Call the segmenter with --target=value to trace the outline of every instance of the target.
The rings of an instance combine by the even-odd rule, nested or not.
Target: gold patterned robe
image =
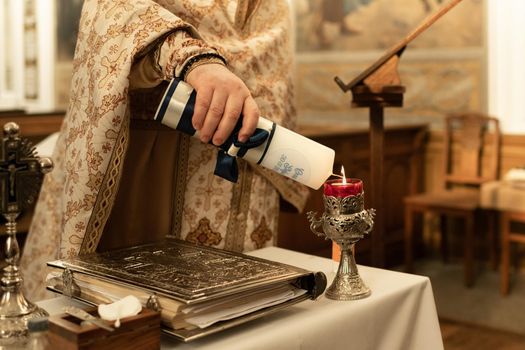
[[[53,157],[55,168],[45,179],[22,258],[22,265],[27,292],[34,300],[44,296],[45,262],[58,258],[95,251],[101,242],[108,241],[110,247],[135,243],[130,232],[142,232],[140,239],[148,240],[168,235],[174,235],[187,240],[230,250],[245,251],[273,244],[275,240],[280,196],[301,210],[308,192],[304,187],[270,171],[240,161],[239,182],[233,184],[213,175],[216,156],[216,147],[203,144],[198,140],[156,126],[147,116],[156,106],[148,98],[148,94],[129,94],[130,70],[134,62],[151,60],[156,69],[153,79],[168,80],[180,73],[185,63],[194,56],[212,52],[221,54],[228,63],[228,68],[245,82],[259,106],[261,115],[289,128],[294,126],[295,111],[293,107],[291,45],[289,37],[290,21],[287,0],[260,1],[248,0],[86,0],[83,7],[74,62],[70,102]]]

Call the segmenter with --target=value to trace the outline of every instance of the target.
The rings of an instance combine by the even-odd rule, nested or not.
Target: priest
[[[286,0],[267,1],[257,0],[86,0],[83,7],[75,55],[69,106],[54,153],[55,170],[46,177],[37,205],[22,259],[26,290],[33,300],[44,297],[45,262],[96,251],[109,250],[158,240],[168,235],[192,242],[235,251],[246,251],[274,244],[276,240],[278,213],[281,199],[301,211],[308,192],[306,188],[271,171],[239,161],[239,179],[235,184],[213,175],[217,152],[213,144],[220,144],[232,129],[241,111],[246,115],[239,137],[246,138],[253,132],[259,115],[292,129],[295,121],[293,102],[289,4]],[[197,106],[192,121],[201,138],[191,138],[155,123],[153,117],[168,80],[174,77],[181,78],[194,86],[197,92]]]

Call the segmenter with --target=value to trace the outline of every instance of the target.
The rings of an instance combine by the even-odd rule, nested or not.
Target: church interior
[[[401,341],[391,349],[525,349],[525,273],[525,107],[522,101],[525,86],[524,43],[523,39],[525,4],[522,0],[292,0],[294,105],[298,116],[294,131],[335,151],[333,173],[339,174],[342,165],[347,178],[361,179],[365,209],[375,208],[373,229],[356,242],[353,253],[362,278],[372,289],[370,298],[394,298],[398,290],[388,290],[410,274],[424,277],[426,297],[431,303],[410,309],[402,303],[385,312],[404,314],[397,328],[391,326],[398,318],[382,319],[356,300],[335,302],[349,305],[347,314],[329,327],[359,338],[359,327],[343,324],[372,322],[365,331],[369,339],[339,348],[388,349],[379,338],[389,335]],[[17,122],[21,135],[38,146],[39,156],[54,157],[52,150],[71,100],[69,94],[78,26],[83,0],[1,0],[0,11],[0,123]],[[329,261],[341,250],[334,241],[312,231],[314,224],[308,212],[326,213],[326,187],[311,191],[302,213],[281,201],[275,247]],[[33,213],[34,202],[17,217],[17,237],[22,257]],[[225,331],[232,340],[238,331],[246,338],[260,331],[271,331],[264,321],[278,322],[272,314],[257,321],[257,330],[245,325]],[[287,349],[321,349],[328,339],[307,340],[297,337]],[[0,230],[1,251],[11,240],[6,218]],[[437,344],[407,340],[419,329]],[[8,189],[9,168],[1,168],[2,193]],[[438,321],[434,323],[417,315],[429,313]],[[8,248],[0,255],[3,267],[12,263],[5,262]],[[211,181],[204,193],[214,196]],[[229,344],[217,334],[217,344]],[[190,341],[176,348],[193,348]],[[302,308],[292,309],[298,319]],[[337,312],[332,303],[324,309]]]

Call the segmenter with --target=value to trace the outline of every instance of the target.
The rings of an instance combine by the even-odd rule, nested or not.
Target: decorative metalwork
[[[331,215],[335,215],[345,213],[356,213],[362,211],[364,207],[364,193],[362,192],[357,195],[342,197],[344,198],[329,196],[323,196],[323,200],[325,209],[325,212]]]
[[[167,239],[165,241],[107,252],[84,255],[69,259],[48,263],[48,265],[63,268],[67,267],[72,271],[102,277],[110,276],[112,280],[144,288],[150,291],[172,296],[176,299],[191,303],[213,297],[235,293],[258,285],[263,286],[273,282],[288,281],[312,274],[311,272],[288,265],[204,246],[199,246],[186,242],[174,239]]]
[[[66,268],[65,268],[62,274],[63,293],[65,296],[72,297],[76,296],[80,294],[80,289],[78,285],[76,283],[74,279],[73,273],[70,269]]]
[[[370,233],[373,227],[373,219],[375,215],[375,209],[364,210],[364,192],[358,195],[343,197],[323,196],[325,211],[319,220],[316,219],[317,212],[308,212],[307,215],[310,222],[310,228],[315,234],[326,239],[331,239],[339,245],[341,249],[341,256],[337,274],[331,286],[327,289],[325,294],[328,298],[338,300],[352,300],[364,298],[370,295],[371,291],[360,278],[353,253],[353,247],[358,240]],[[318,231],[321,227],[323,232]]]
[[[159,312],[161,311],[161,307],[158,299],[156,295],[154,294],[153,294],[149,296],[146,303],[146,308],[147,308],[154,311]]]
[[[25,297],[21,289],[23,280],[19,270],[20,249],[16,237],[16,219],[21,212],[32,204],[37,196],[43,179],[44,174],[52,170],[53,166],[51,159],[37,157],[34,147],[28,140],[19,138],[19,126],[15,123],[5,123],[3,130],[4,136],[2,140],[0,154],[0,211],[6,220],[6,229],[7,237],[5,249],[5,254],[7,266],[3,270],[3,274],[1,278],[1,288],[2,296],[0,300],[0,338],[3,344],[11,340],[24,338],[27,333],[27,321],[32,318],[46,316],[46,312],[30,302]]]

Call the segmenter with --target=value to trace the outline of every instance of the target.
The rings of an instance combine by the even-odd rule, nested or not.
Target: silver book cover
[[[238,253],[202,246],[175,239],[166,239],[165,241],[107,252],[91,254],[50,262],[49,266],[63,268],[93,276],[109,281],[140,288],[152,292],[159,293],[188,304],[236,293],[261,286],[288,281],[308,290],[314,299],[320,294],[315,286],[313,272],[287,265]]]

